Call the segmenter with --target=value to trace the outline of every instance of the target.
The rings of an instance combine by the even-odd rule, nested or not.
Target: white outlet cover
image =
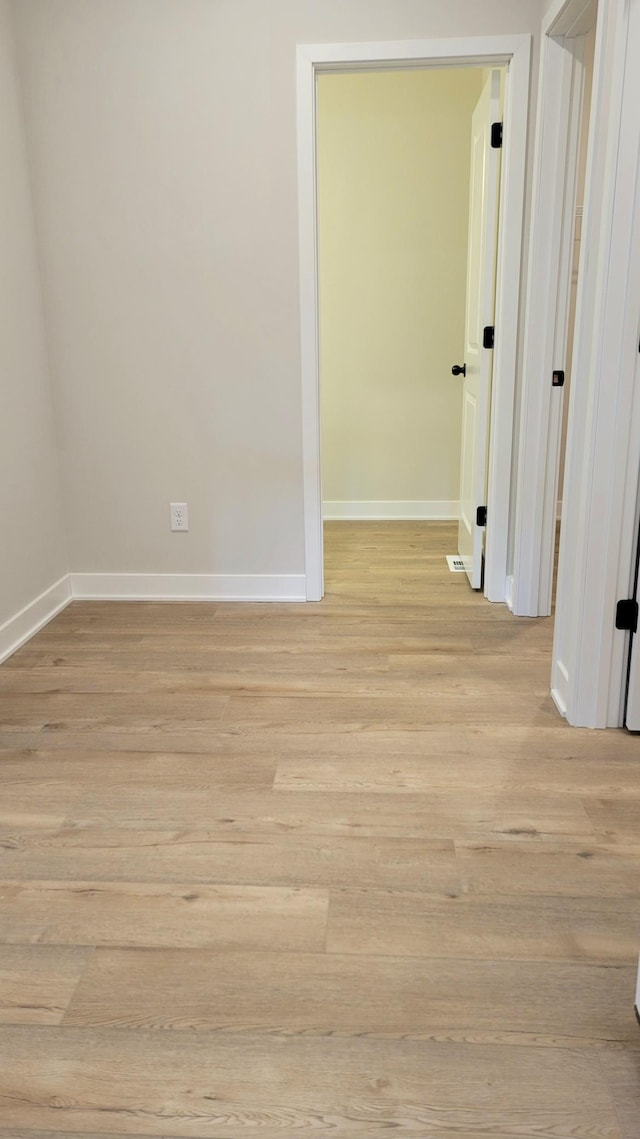
[[[170,521],[171,531],[176,532],[188,531],[189,527],[188,507],[188,503],[170,503]]]

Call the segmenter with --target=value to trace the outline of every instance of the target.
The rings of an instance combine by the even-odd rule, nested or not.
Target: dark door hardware
[[[636,633],[638,624],[638,603],[633,599],[624,599],[617,602],[615,625],[616,629]]]
[[[476,513],[476,522],[477,526],[481,527],[485,527],[487,523],[487,506],[478,506]]]
[[[454,365],[451,370],[452,371],[452,375],[457,376],[461,375],[466,377],[466,363],[462,365]]]
[[[564,370],[554,370],[552,374],[552,386],[559,388],[563,387],[565,382],[565,374]]]
[[[496,149],[501,149],[503,144],[503,126],[502,122],[497,122],[492,124],[491,129],[491,148]]]
[[[488,349],[493,349],[495,341],[495,330],[494,326],[485,326],[483,332],[483,348]]]

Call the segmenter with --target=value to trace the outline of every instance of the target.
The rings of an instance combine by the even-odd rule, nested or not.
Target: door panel
[[[494,70],[488,78],[472,117],[470,194],[465,329],[465,357],[466,373],[463,383],[462,433],[458,549],[473,589],[481,589],[484,529],[475,522],[477,508],[486,504],[487,468],[493,351],[483,348],[483,328],[493,324],[494,314],[500,163],[500,150],[491,147],[491,126],[500,119],[500,71]]]
[[[465,533],[471,534],[475,520],[474,498],[475,499],[472,474],[474,466],[473,453],[475,438],[476,408],[477,402],[474,393],[465,388],[463,393],[462,432],[462,452],[471,455],[471,461],[463,464],[461,472],[460,501],[460,527],[464,528]],[[464,567],[468,571],[466,562]]]
[[[629,654],[628,663],[627,682],[624,723],[628,730],[635,732],[640,732],[640,624],[637,632],[630,634],[628,650]],[[637,520],[636,524],[637,542],[635,554],[635,561],[633,594],[636,604],[640,604],[640,525]],[[640,383],[640,360],[636,360],[635,376],[636,384]]]

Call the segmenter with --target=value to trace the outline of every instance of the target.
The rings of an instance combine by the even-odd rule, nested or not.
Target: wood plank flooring
[[[640,936],[640,740],[622,731],[571,730],[558,716],[548,694],[552,621],[519,620],[473,593],[444,560],[455,548],[455,529],[447,523],[333,523],[326,526],[327,596],[319,605],[74,603],[0,668],[0,1139],[115,1139],[129,1134],[157,1139],[297,1139],[306,1134],[385,1139],[390,1134],[427,1139],[640,1139],[640,1031],[632,1009]]]

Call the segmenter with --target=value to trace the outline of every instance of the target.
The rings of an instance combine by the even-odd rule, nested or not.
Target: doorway
[[[471,67],[325,73],[318,76],[318,217],[323,516],[326,521],[393,523],[411,520],[418,532],[429,534],[427,523],[457,520],[459,505],[463,377],[452,375],[452,364],[465,358],[465,315],[471,162],[470,150],[472,115],[491,72]],[[502,118],[498,92],[496,118]],[[455,537],[448,552],[456,553]]]
[[[487,502],[488,515],[484,593],[489,600],[505,602],[518,317],[519,313],[523,207],[530,48],[528,35],[449,41],[413,41],[383,44],[305,46],[298,49],[298,138],[304,470],[306,590],[307,600],[319,600],[323,594],[322,486],[321,481],[318,252],[317,145],[317,79],[323,72],[389,68],[468,67],[506,67],[503,172],[500,208],[501,230],[498,250],[494,366]]]
[[[566,454],[569,402],[573,364],[575,327],[580,264],[584,249],[582,238],[582,228],[586,187],[586,172],[588,149],[588,137],[591,103],[595,46],[595,21],[596,11],[594,5],[592,16],[593,22],[586,32],[581,35],[582,42],[576,45],[583,71],[578,146],[576,168],[576,187],[573,228],[571,247],[568,324],[566,337],[565,380],[562,402],[561,430],[557,500],[557,521],[562,522],[562,492]]]
[[[543,25],[532,228],[526,322],[524,332],[523,397],[518,454],[517,506],[514,532],[512,608],[516,616],[548,616],[551,612],[557,556],[557,524],[561,517],[572,373],[574,369],[574,334],[579,307],[579,275],[586,271],[590,254],[583,241],[584,209],[589,180],[587,172],[596,32],[597,0],[568,0],[560,10],[548,12]]]
[[[640,9],[626,0],[598,4],[582,239],[584,250],[579,276],[572,369],[579,382],[572,384],[563,493],[563,520],[559,554],[551,691],[558,709],[573,726],[596,727],[621,726],[629,634],[615,625],[617,602],[629,598],[633,585],[637,476],[640,463],[640,406],[634,382],[638,350],[638,298],[640,294],[640,258],[638,254],[638,156],[640,152],[640,73],[635,65],[640,41]],[[592,26],[592,0],[553,0],[543,18],[531,235],[531,255],[525,343],[514,548],[514,613],[524,616],[543,616],[550,595],[548,570],[555,526],[559,410],[550,381],[556,353],[557,316],[560,278],[571,265],[564,241],[568,176],[575,167],[567,142],[574,137],[576,90],[580,82],[579,33]]]

